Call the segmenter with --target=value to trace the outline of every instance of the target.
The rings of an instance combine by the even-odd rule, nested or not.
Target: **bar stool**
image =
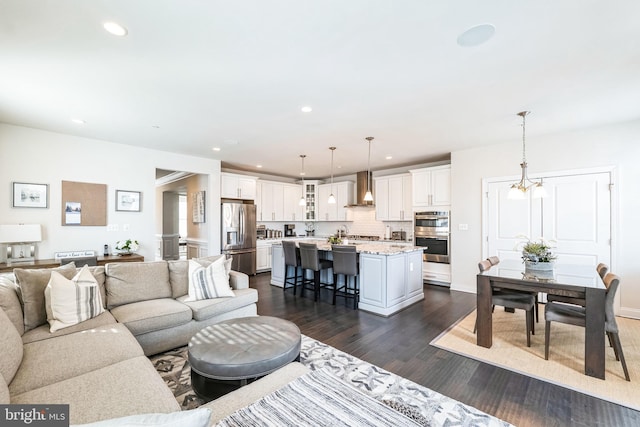
[[[329,269],[333,267],[333,262],[329,260],[320,260],[317,245],[313,244],[300,242],[299,244],[301,259],[301,264],[303,271],[303,276],[301,294],[303,297],[305,288],[309,285],[313,285],[314,295],[314,301],[318,301],[321,286],[325,287],[329,287],[333,286],[335,293],[335,283],[332,285],[327,283],[323,285],[320,280],[320,274],[321,270]],[[313,272],[313,279],[306,279],[306,273],[307,269]]]
[[[296,295],[297,286],[303,282],[303,271],[301,265],[300,251],[296,246],[295,242],[283,240],[282,243],[285,261],[285,277],[283,285],[283,291],[287,290],[287,285],[293,286],[293,294]],[[293,270],[293,275],[289,276],[290,270]]]
[[[336,297],[344,297],[345,301],[352,297],[354,301],[354,309],[357,309],[357,305],[359,300],[359,268],[358,257],[356,251],[356,247],[352,245],[332,245],[334,282],[333,305],[336,305]],[[344,275],[344,285],[338,288],[338,275]],[[353,287],[350,287],[350,277],[353,277]]]

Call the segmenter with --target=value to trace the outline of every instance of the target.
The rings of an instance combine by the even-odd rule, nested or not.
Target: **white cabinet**
[[[437,263],[431,262],[423,262],[423,277],[424,281],[431,282],[451,283],[451,271],[450,264]]]
[[[443,206],[447,206],[451,204],[450,197],[451,188],[450,169],[450,165],[413,170],[410,171],[412,176],[412,204],[416,207]]]
[[[305,207],[300,205],[300,198],[301,200],[303,190],[301,185],[289,184],[285,184],[283,188],[283,220],[288,221],[304,221]]]
[[[221,198],[233,198],[250,200],[254,200],[256,197],[256,184],[257,178],[253,177],[229,173],[221,173]]]
[[[412,192],[411,175],[406,174],[396,175],[374,178],[375,191],[376,219],[379,220],[408,221],[412,221]]]
[[[260,241],[257,242],[256,261],[256,271],[259,272],[267,271],[271,269],[272,261],[271,262],[272,254],[272,242]]]
[[[360,254],[360,281],[361,285],[359,307],[360,309],[386,316],[390,315],[424,298],[422,275],[422,251],[414,251],[413,252],[388,255],[381,255],[364,253]]]
[[[272,244],[271,269],[271,279],[270,283],[276,286],[283,287],[285,275],[284,250],[281,244]]]
[[[302,195],[302,188],[300,185],[266,181],[260,181],[258,187],[259,194],[257,198],[257,221],[302,221],[304,214],[304,208],[298,204]]]
[[[348,220],[347,215],[347,210],[345,206],[353,203],[354,191],[354,183],[350,181],[345,181],[332,184],[323,184],[317,186],[317,193],[318,221],[344,221]],[[328,204],[329,195],[333,192],[336,199],[336,204]]]

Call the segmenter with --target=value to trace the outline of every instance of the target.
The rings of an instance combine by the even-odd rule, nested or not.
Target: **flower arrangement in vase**
[[[118,252],[118,255],[130,255],[139,249],[139,244],[137,240],[128,239],[126,240],[117,241],[115,248]]]
[[[525,236],[520,236],[527,239],[526,243],[522,241],[519,245],[522,252],[522,259],[527,269],[536,270],[553,270],[554,265],[557,255],[553,254],[552,249],[551,241],[548,241],[543,238],[539,238],[537,241],[533,241]]]

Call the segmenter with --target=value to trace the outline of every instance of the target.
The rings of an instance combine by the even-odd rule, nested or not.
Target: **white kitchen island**
[[[424,299],[422,271],[422,252],[424,248],[390,243],[375,243],[368,242],[355,244],[360,260],[360,298],[358,308],[370,312],[384,316],[389,316],[415,303]],[[284,272],[284,258],[281,244],[274,243],[273,251],[271,284],[282,287],[284,279],[284,274],[272,274],[279,272]],[[295,239],[301,241],[317,244],[319,250],[326,251],[326,258],[331,259],[331,245],[324,240],[314,239]],[[322,281],[331,283],[333,275],[325,273],[322,277]]]

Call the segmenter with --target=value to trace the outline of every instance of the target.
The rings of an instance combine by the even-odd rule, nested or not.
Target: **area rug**
[[[544,359],[545,330],[542,316],[531,338],[531,347],[526,347],[525,316],[524,311],[518,310],[514,313],[508,313],[497,307],[493,315],[493,343],[490,349],[476,346],[476,336],[473,332],[476,315],[475,310],[431,342],[436,347],[577,391],[638,410],[640,410],[640,320],[617,317],[623,351],[632,382],[625,381],[621,363],[615,359],[613,348],[606,344],[605,356],[606,362],[605,381],[584,375],[584,328],[552,322],[551,329],[549,361]]]
[[[395,409],[401,408],[410,410],[427,420],[424,425],[437,426],[465,425],[482,426],[511,426],[508,423],[448,397],[366,362],[323,343],[303,335],[300,361],[312,371],[323,370],[331,373],[371,397]],[[171,390],[183,409],[190,409],[200,406],[203,402],[192,391],[190,381],[190,369],[187,357],[187,346],[151,357],[152,362]]]

